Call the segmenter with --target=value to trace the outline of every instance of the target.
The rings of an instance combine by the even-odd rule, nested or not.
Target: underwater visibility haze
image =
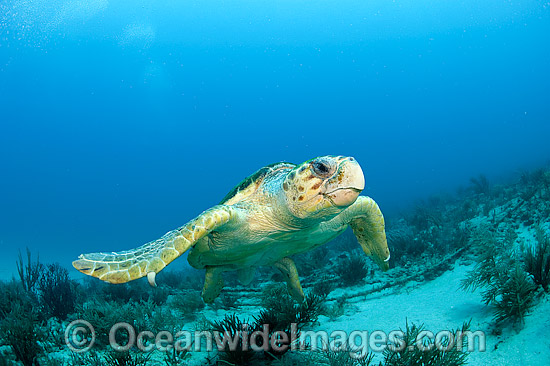
[[[0,77],[2,181],[1,239],[9,259],[26,246],[49,259],[66,260],[78,252],[96,249],[102,244],[125,247],[176,227],[222,199],[235,184],[262,166],[279,161],[299,162],[326,154],[355,156],[365,169],[368,194],[375,197],[384,210],[397,210],[410,201],[441,191],[452,191],[480,173],[495,179],[547,161],[550,151],[549,66],[550,62],[548,5],[544,2],[470,1],[347,1],[343,2],[269,1],[41,1],[6,1],[1,3]]]
[[[282,280],[268,270],[260,271],[248,291],[229,278],[227,296],[206,307],[199,298],[204,274],[180,259],[169,266],[180,276],[192,276],[187,289],[167,274],[163,285],[160,274],[156,283],[164,290],[126,287],[128,298],[100,283],[84,279],[70,264],[82,253],[128,250],[160,237],[219,203],[239,182],[262,167],[277,162],[300,163],[324,155],[355,157],[365,175],[363,195],[374,198],[385,217],[391,269],[383,274],[373,263],[353,261],[364,255],[350,230],[315,252],[303,254],[295,260],[306,295],[315,292],[326,309],[312,316],[313,299],[300,324],[317,324],[316,329],[342,329],[354,322],[352,312],[365,317],[364,327],[388,330],[405,326],[406,318],[418,325],[459,328],[473,318],[469,328],[491,333],[487,345],[501,349],[489,355],[478,352],[466,359],[472,364],[535,364],[537,358],[527,344],[549,318],[537,322],[537,315],[547,312],[550,247],[544,250],[550,210],[550,3],[546,1],[402,0],[387,1],[147,0],[4,0],[0,1],[0,276],[6,283],[20,280],[16,263],[20,252],[26,266],[26,248],[44,264],[58,263],[68,271],[76,306],[61,310],[45,300],[47,282],[39,281],[29,301],[42,315],[41,326],[53,316],[60,324],[91,313],[87,300],[96,295],[104,313],[115,312],[113,302],[129,314],[137,314],[140,292],[149,294],[159,318],[176,309],[199,323],[201,313],[222,330],[224,311],[237,310],[256,317],[260,308],[285,313],[268,299],[281,298],[295,311],[293,299],[273,284]],[[41,342],[36,360],[24,360],[2,339],[0,356],[26,365],[46,358],[70,360],[68,355],[48,351]],[[257,354],[239,358],[217,356],[208,363],[262,364]],[[502,305],[509,294],[521,294],[522,303],[511,310]],[[11,329],[6,320],[14,309],[3,309],[0,296],[0,329]],[[435,298],[430,315],[405,306],[423,307],[425,297]],[[483,255],[495,258],[495,268],[480,270]],[[394,315],[381,312],[394,304],[404,305]],[[291,356],[270,352],[277,361],[291,362]],[[380,354],[374,360],[390,365],[396,360]],[[50,264],[43,272],[60,275],[64,271]],[[438,365],[460,365],[462,353],[457,358]],[[524,287],[510,289],[509,277]],[[538,358],[550,361],[547,349]],[[319,365],[326,361],[301,360]],[[490,280],[481,276],[492,270]],[[444,298],[455,310],[445,308]]]

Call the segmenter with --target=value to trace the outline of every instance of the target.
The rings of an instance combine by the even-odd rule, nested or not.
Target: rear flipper
[[[249,268],[244,268],[237,271],[237,273],[238,279],[240,283],[246,286],[250,284],[254,278],[256,271],[256,267],[247,267]]]
[[[223,271],[224,271],[223,267],[206,267],[205,280],[203,290],[201,295],[205,303],[209,304],[214,302],[221,292],[224,284],[222,276]]]
[[[294,299],[300,303],[304,301],[305,297],[300,282],[297,269],[293,260],[287,257],[284,257],[272,265],[280,270],[287,283],[288,290],[290,294]]]
[[[159,239],[132,250],[119,252],[82,254],[73,264],[75,268],[83,273],[111,283],[125,283],[143,277],[147,275],[150,284],[155,285],[155,275],[171,262],[196,244],[198,240],[231,221],[236,219],[238,214],[237,210],[230,206],[218,205],[204,212],[181,228],[169,232]]]

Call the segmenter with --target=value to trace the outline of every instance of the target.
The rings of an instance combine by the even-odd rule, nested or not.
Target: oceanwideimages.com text
[[[462,352],[486,351],[486,337],[483,331],[455,331],[443,330],[436,332],[421,330],[414,340],[406,340],[406,334],[401,330],[387,332],[379,330],[328,331],[299,331],[296,323],[291,325],[290,332],[272,331],[266,323],[261,330],[249,331],[245,325],[242,330],[233,332],[205,331],[191,331],[183,330],[176,332],[163,331],[155,333],[146,330],[137,332],[130,323],[115,323],[109,330],[109,344],[114,350],[126,351],[134,347],[147,353],[154,350],[165,351],[189,352],[214,351],[234,351],[241,350],[285,352],[289,350],[296,351],[345,351],[356,357],[363,357],[370,352],[383,352],[387,349],[393,352],[400,352],[406,348],[427,351],[434,349],[448,351],[454,348]],[[65,334],[65,342],[73,352],[84,352],[92,349],[96,340],[96,334],[93,325],[84,320],[75,320],[66,327]]]

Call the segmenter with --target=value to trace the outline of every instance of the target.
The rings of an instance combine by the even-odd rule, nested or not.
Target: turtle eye
[[[315,175],[316,175],[321,178],[326,178],[330,176],[331,174],[331,167],[327,164],[321,161],[316,161],[312,163],[312,169]]]

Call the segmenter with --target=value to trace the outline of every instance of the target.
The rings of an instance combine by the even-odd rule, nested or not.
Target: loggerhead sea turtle
[[[223,288],[222,272],[236,270],[240,281],[245,284],[250,283],[258,266],[271,265],[280,270],[287,283],[289,292],[297,301],[303,301],[304,296],[296,267],[290,256],[311,250],[329,241],[342,233],[350,225],[363,250],[385,271],[389,268],[388,260],[390,256],[384,228],[384,218],[377,204],[371,198],[359,195],[364,188],[365,182],[361,167],[353,157],[333,156],[323,156],[307,161],[299,165],[282,162],[263,167],[240,183],[217,205],[205,211],[178,229],[169,232],[159,239],[129,251],[83,254],[72,265],[83,273],[111,283],[123,283],[146,276],[151,285],[156,286],[155,275],[176,258],[189,250],[188,261],[192,267],[207,270],[202,295],[204,301],[211,304]]]

